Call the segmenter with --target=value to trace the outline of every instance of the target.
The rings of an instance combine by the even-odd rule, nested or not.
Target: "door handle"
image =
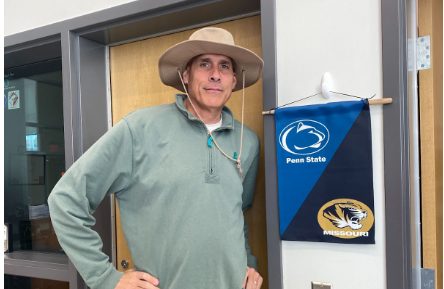
[[[129,262],[125,260],[122,260],[121,262],[121,266],[124,268],[128,268]]]

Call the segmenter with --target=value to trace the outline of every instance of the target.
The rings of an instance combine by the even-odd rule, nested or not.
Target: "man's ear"
[[[232,89],[234,89],[237,83],[236,73],[234,71],[233,76],[234,80],[232,85]]]
[[[184,84],[188,84],[189,78],[188,66],[185,71],[183,73],[183,78]]]

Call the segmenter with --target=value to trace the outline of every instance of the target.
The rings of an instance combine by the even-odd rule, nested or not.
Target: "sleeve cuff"
[[[121,272],[114,268],[112,268],[108,274],[98,282],[97,287],[94,287],[94,289],[114,289],[120,280],[124,273],[125,272]]]
[[[256,257],[252,255],[247,255],[247,266],[251,268],[254,268],[257,272],[258,270],[258,262]]]

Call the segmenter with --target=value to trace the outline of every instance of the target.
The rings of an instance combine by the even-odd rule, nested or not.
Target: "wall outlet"
[[[333,289],[332,285],[331,283],[319,282],[312,282],[312,286],[311,289]]]

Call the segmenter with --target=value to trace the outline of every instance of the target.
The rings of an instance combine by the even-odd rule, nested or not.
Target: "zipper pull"
[[[210,138],[209,138],[207,143],[210,148],[212,148],[212,143],[211,143],[213,138],[211,135]]]

